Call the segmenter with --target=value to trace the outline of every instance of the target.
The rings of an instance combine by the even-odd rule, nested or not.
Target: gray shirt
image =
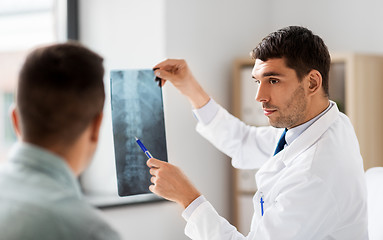
[[[71,239],[91,239],[95,240],[100,239],[120,239],[118,235],[101,217],[97,211],[82,199],[82,195],[77,181],[69,167],[62,158],[34,145],[23,143],[17,143],[13,148],[7,161],[0,167],[0,240],[20,240]]]

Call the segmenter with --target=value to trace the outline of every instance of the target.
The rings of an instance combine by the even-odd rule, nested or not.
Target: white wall
[[[270,31],[289,25],[301,25],[309,28],[315,33],[321,36],[328,46],[330,51],[343,52],[348,51],[366,53],[383,53],[383,30],[382,26],[383,20],[383,14],[380,13],[383,8],[383,2],[378,0],[365,0],[361,1],[355,0],[326,0],[318,1],[290,0],[288,1],[280,0],[271,1],[272,16],[270,19]]]
[[[84,43],[105,56],[107,70],[114,68],[124,68],[151,67],[160,60],[168,57],[186,58],[195,75],[209,94],[225,107],[230,107],[232,63],[235,57],[246,57],[251,49],[268,33],[288,25],[303,25],[322,36],[331,51],[383,52],[383,31],[380,26],[383,21],[383,16],[380,12],[383,7],[383,1],[352,1],[340,0],[336,1],[278,0],[211,0],[207,1],[171,0],[82,0],[80,8],[81,38]],[[169,155],[169,161],[181,167],[184,171],[224,217],[230,217],[229,199],[230,169],[229,159],[217,151],[194,131],[195,123],[188,102],[171,85],[164,87],[166,132]],[[108,209],[103,211],[108,221],[121,232],[124,239],[187,239],[183,233],[184,222],[180,216],[181,209],[173,203],[162,202]],[[101,143],[93,166],[100,164],[106,169],[114,169],[114,160],[109,102],[107,100]],[[116,184],[114,177],[101,176],[111,180],[100,183],[106,191]],[[87,179],[99,178],[103,173],[99,172]],[[109,82],[108,74],[105,81]]]

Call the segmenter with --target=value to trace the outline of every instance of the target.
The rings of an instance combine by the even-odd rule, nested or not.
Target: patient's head
[[[103,79],[104,72],[103,63],[103,58],[78,43],[62,43],[40,48],[35,50],[29,54],[20,72],[19,79],[16,104],[19,117],[19,128],[23,141],[29,142],[44,147],[48,147],[53,144],[69,145],[79,137],[97,116],[102,113],[105,97]]]

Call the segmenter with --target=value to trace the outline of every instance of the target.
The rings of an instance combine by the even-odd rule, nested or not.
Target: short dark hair
[[[50,144],[69,144],[78,138],[95,117],[102,112],[105,98],[104,84],[103,81],[104,70],[102,57],[78,43],[74,42],[68,42],[39,48],[31,52],[27,57],[20,72],[16,98],[17,110],[20,116],[20,125],[22,136],[25,141],[40,145],[46,146]]]
[[[273,58],[284,58],[286,62],[287,67],[294,69],[297,75],[300,80],[309,73],[313,69],[319,71],[322,76],[322,85],[325,93],[328,97],[328,90],[329,72],[331,60],[329,52],[323,40],[319,36],[315,35],[311,31],[306,28],[298,26],[290,26],[272,33],[265,37],[251,53],[251,54],[254,59],[259,59],[263,61]]]

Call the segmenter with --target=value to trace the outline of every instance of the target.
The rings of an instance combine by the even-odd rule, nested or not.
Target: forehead
[[[263,61],[259,59],[256,59],[252,72],[252,76],[257,79],[259,79],[268,76],[275,75],[279,75],[283,76],[288,75],[295,74],[295,73],[294,69],[287,67],[284,58],[274,58],[270,59],[266,60],[268,61]]]

